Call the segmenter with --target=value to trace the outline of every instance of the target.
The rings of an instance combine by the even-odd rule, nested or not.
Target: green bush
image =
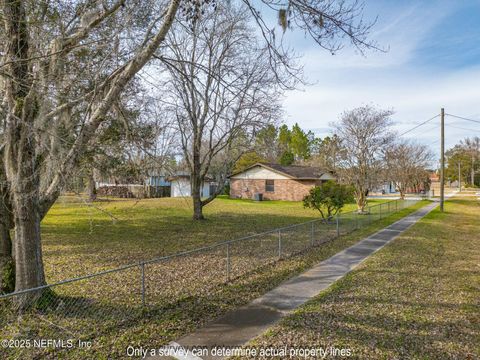
[[[295,160],[294,155],[293,153],[289,151],[285,151],[281,156],[280,160],[280,164],[284,166],[288,166],[292,164]]]
[[[345,204],[353,201],[353,189],[349,186],[339,184],[333,181],[328,181],[320,186],[316,186],[309,190],[309,194],[304,197],[303,202],[304,207],[315,209],[319,211],[323,219],[327,219],[337,214],[342,209]]]

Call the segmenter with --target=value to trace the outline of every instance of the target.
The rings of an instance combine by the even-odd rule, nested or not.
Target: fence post
[[[282,250],[281,243],[281,230],[279,230],[278,233],[278,258],[281,259]]]
[[[398,198],[395,202],[395,211],[398,212],[398,200],[399,202]]]
[[[339,215],[337,212],[336,217],[336,232],[338,238],[340,234],[339,223]]]
[[[227,251],[226,268],[226,281],[229,282],[230,282],[230,274],[231,270],[230,257],[230,243],[227,243],[227,248],[226,253]]]
[[[384,204],[380,203],[379,206],[379,218],[381,221],[382,217],[382,205]]]
[[[388,203],[388,209],[387,214],[390,215],[390,200]]]
[[[145,307],[145,263],[141,263],[141,286],[142,302],[142,306]]]

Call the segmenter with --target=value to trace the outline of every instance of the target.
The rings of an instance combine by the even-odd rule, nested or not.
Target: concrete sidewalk
[[[355,244],[320,263],[304,273],[287,281],[249,304],[233,311],[203,328],[176,341],[168,344],[178,350],[173,358],[182,359],[220,359],[224,357],[210,354],[207,356],[197,357],[187,353],[182,354],[181,348],[202,347],[237,347],[243,345],[255,337],[263,333],[280,319],[315,296],[352,270],[371,255],[387,244],[436,207],[439,203],[432,203]]]

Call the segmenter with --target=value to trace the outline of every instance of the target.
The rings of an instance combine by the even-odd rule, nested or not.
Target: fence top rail
[[[68,279],[54,283],[10,293],[6,294],[0,295],[0,299],[3,299],[12,297],[27,293],[49,288],[102,276],[112,273],[123,271],[136,267],[154,263],[157,263],[202,252],[224,246],[230,244],[253,239],[257,237],[280,232],[289,229],[321,221],[326,221],[334,219],[335,216],[331,216],[326,219],[319,218],[300,223],[277,228],[254,234],[201,247],[172,254],[122,266],[115,268],[83,276]],[[393,199],[395,200],[388,201],[366,207],[369,209],[389,203],[400,201],[417,201],[419,200],[407,199]],[[352,211],[338,213],[336,216],[340,217],[348,214],[357,213],[357,210],[350,210]]]

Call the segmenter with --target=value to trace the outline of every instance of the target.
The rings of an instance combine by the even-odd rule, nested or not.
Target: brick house
[[[313,167],[305,166],[283,166],[278,164],[268,163],[258,163],[240,172],[234,174],[230,176],[230,197],[237,198],[253,199],[256,193],[263,194],[263,199],[273,200],[301,201],[311,188],[329,180],[333,180],[336,178],[330,172]]]

